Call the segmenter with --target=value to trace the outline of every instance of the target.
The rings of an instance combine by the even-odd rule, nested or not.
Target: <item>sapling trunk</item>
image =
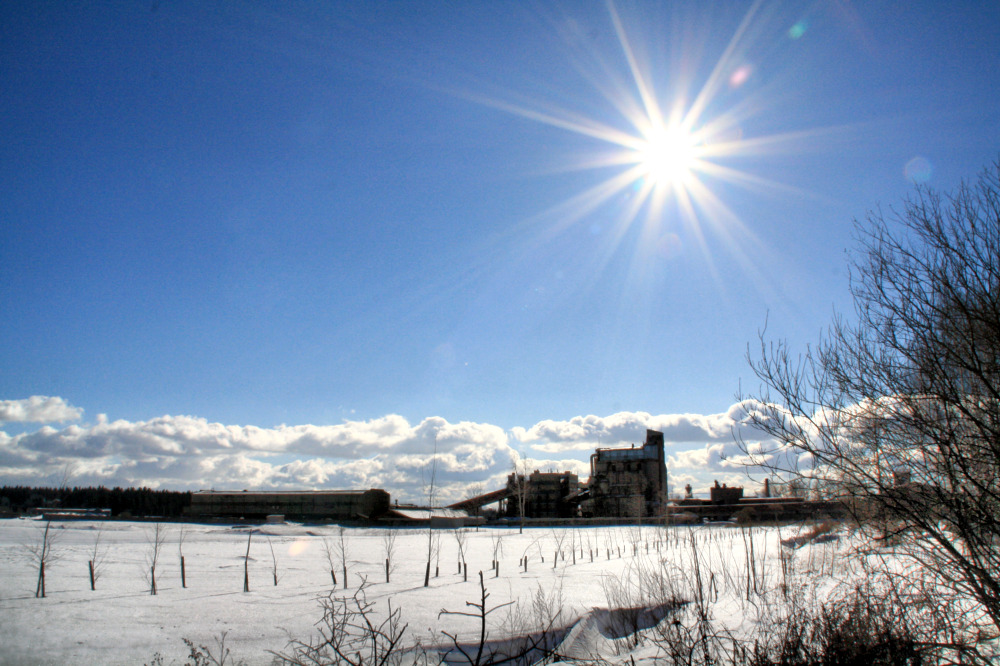
[[[178,534],[178,553],[180,560],[180,569],[182,585],[182,588],[186,588],[186,580],[185,561],[183,553],[183,546],[185,538],[185,529],[182,524]]]
[[[245,557],[244,576],[244,592],[249,592],[248,564],[249,554],[253,529],[250,529],[248,536],[248,540],[247,549]]]
[[[267,539],[269,547],[272,557],[272,570],[274,586],[277,586],[278,582],[277,565],[276,556],[274,551],[273,544],[269,535]]]
[[[95,590],[94,565],[93,560],[89,560],[88,563],[90,582],[92,592]]]
[[[160,523],[156,523],[151,532],[147,532],[147,546],[146,561],[149,566],[150,595],[157,595],[155,572],[160,552],[165,542],[166,535],[165,529]]]
[[[33,558],[37,560],[39,565],[35,596],[37,598],[46,596],[45,589],[45,564],[57,561],[52,552],[52,548],[56,539],[55,535],[50,533],[50,523],[47,521],[44,531],[39,541],[27,546],[28,550],[32,553]]]

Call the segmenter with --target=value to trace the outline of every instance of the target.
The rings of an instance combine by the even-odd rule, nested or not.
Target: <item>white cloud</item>
[[[0,400],[0,423],[11,422],[52,423],[79,420],[84,410],[69,405],[61,397],[35,396],[29,398],[17,400]]]
[[[449,503],[465,496],[470,485],[481,482],[487,491],[502,486],[515,461],[530,471],[572,471],[585,481],[589,475],[589,456],[597,446],[612,447],[644,442],[646,427],[665,432],[671,483],[690,482],[698,490],[707,489],[714,477],[731,483],[741,475],[744,457],[732,435],[745,427],[748,404],[738,404],[719,414],[658,414],[622,412],[605,417],[582,416],[564,421],[548,420],[509,432],[493,424],[449,421],[433,415],[413,425],[399,414],[332,425],[281,425],[273,428],[227,425],[192,416],[163,416],[144,421],[109,420],[101,413],[93,424],[73,424],[58,429],[46,424],[33,432],[11,435],[0,431],[0,483],[41,484],[58,482],[67,465],[73,465],[73,484],[136,485],[181,489],[332,488],[384,488],[401,501],[424,501],[431,473],[431,459],[437,453],[435,480],[439,501]],[[18,404],[21,415],[46,413],[45,421],[60,415],[77,417],[82,413],[59,398],[39,398],[31,408],[30,401],[5,401],[2,405]]]

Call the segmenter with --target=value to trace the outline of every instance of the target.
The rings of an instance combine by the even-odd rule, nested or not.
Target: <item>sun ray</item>
[[[601,240],[590,279],[596,282],[628,241],[636,243],[631,260],[653,263],[657,257],[652,248],[672,234],[684,234],[684,246],[699,254],[703,268],[721,285],[719,246],[727,248],[730,257],[759,287],[769,291],[761,269],[769,250],[724,199],[732,186],[749,192],[808,194],[739,166],[767,155],[793,154],[820,137],[835,136],[848,128],[810,129],[747,137],[744,128],[770,108],[777,108],[777,97],[758,88],[739,94],[734,93],[745,84],[745,78],[733,84],[732,73],[740,70],[758,40],[787,31],[774,23],[777,13],[760,0],[756,0],[739,20],[732,34],[697,86],[698,59],[688,59],[682,38],[671,70],[656,70],[661,60],[646,54],[648,45],[629,30],[629,16],[609,1],[607,11],[614,38],[614,54],[571,46],[571,60],[609,110],[588,115],[548,100],[490,98],[480,94],[462,94],[477,103],[593,141],[586,154],[549,167],[553,172],[592,172],[598,176],[580,191],[521,222],[516,228],[530,231],[531,242],[539,248],[577,231],[586,220],[600,228]],[[634,265],[634,275],[648,274],[647,268]]]
[[[650,127],[657,127],[663,124],[662,115],[655,94],[643,75],[617,11],[613,4],[609,4],[609,12],[618,40],[626,59],[633,80],[645,111],[645,116],[638,116],[639,119],[648,120]],[[642,132],[642,127],[635,127]]]
[[[756,0],[743,18],[739,26],[727,45],[726,49],[716,62],[712,71],[685,115],[685,125],[694,126],[702,116],[712,97],[718,89],[720,80],[724,78],[725,67],[731,62],[732,56],[748,31],[761,4],[761,0]]]

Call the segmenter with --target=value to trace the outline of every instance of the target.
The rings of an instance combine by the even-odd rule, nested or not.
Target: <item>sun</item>
[[[756,275],[755,257],[766,248],[728,203],[728,197],[737,190],[786,192],[794,190],[740,166],[768,155],[802,150],[803,141],[828,130],[818,129],[749,136],[745,125],[773,103],[763,95],[764,82],[747,86],[762,76],[748,61],[765,34],[785,35],[782,14],[762,12],[763,1],[753,2],[715,63],[703,63],[680,48],[672,59],[658,46],[630,36],[613,0],[606,4],[617,43],[610,51],[583,49],[579,41],[566,42],[575,68],[596,91],[594,112],[587,113],[552,99],[535,99],[512,93],[509,100],[468,92],[470,100],[582,137],[587,142],[552,169],[558,172],[589,172],[580,191],[529,218],[524,228],[540,228],[545,239],[589,223],[590,234],[607,233],[597,271],[603,270],[622,243],[636,239],[635,256],[656,260],[685,239],[700,248],[710,270],[715,271],[712,252],[725,245],[750,274]]]
[[[654,187],[670,186],[675,188],[684,187],[690,180],[697,163],[698,154],[697,143],[692,134],[677,124],[676,126],[656,128],[643,138],[635,150],[635,157],[643,178]]]

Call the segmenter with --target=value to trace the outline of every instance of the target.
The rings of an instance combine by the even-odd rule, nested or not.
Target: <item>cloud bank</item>
[[[81,419],[83,411],[56,397],[37,396],[23,400],[0,401],[0,416],[6,422],[44,423],[38,430],[12,435],[0,430],[0,484],[49,485],[60,482],[69,474],[70,485],[127,485],[179,489],[384,488],[401,501],[424,502],[433,471],[438,500],[445,503],[466,497],[474,485],[490,491],[501,486],[516,460],[530,469],[570,471],[589,478],[589,457],[595,448],[623,446],[644,441],[646,428],[664,431],[672,491],[690,483],[698,492],[706,489],[714,479],[737,485],[749,483],[734,434],[753,442],[754,433],[746,428],[746,413],[755,406],[741,402],[718,414],[651,414],[643,412],[622,412],[603,417],[590,415],[562,421],[548,420],[507,431],[493,424],[469,422],[452,423],[440,417],[428,417],[415,424],[394,414],[364,421],[347,421],[334,425],[284,425],[272,428],[227,425],[192,416],[163,416],[145,421],[108,420],[102,413],[94,423],[54,427],[50,424]]]

